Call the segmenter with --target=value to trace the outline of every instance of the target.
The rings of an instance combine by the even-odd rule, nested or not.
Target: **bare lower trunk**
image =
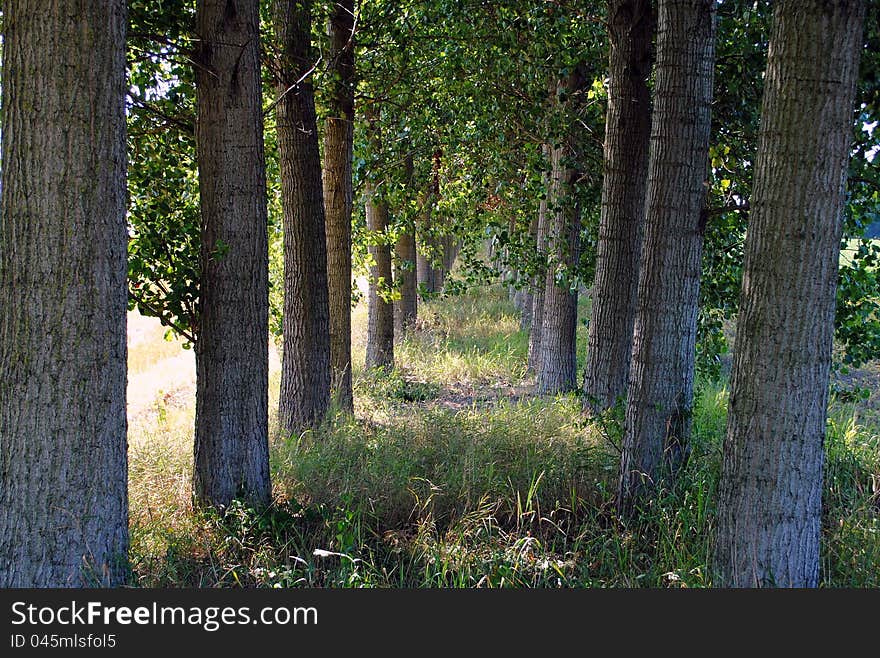
[[[125,177],[126,155],[124,100],[126,4],[120,0],[97,3],[68,0],[47,5],[9,0],[3,4],[2,201],[0,205],[0,465],[0,587],[70,587],[122,585],[127,573],[128,528],[126,445],[126,272]]]
[[[548,218],[547,250],[550,262],[546,275],[544,294],[540,357],[537,375],[536,389],[539,394],[551,394],[571,391],[576,388],[576,354],[577,290],[572,280],[579,256],[580,210],[574,196],[575,170],[564,162],[572,157],[568,148],[554,148],[552,152],[553,190],[552,201],[555,209]]]
[[[329,59],[332,75],[328,76],[327,110],[329,114],[324,123],[324,155],[323,186],[325,210],[328,280],[331,372],[333,396],[340,408],[347,411],[353,411],[353,399],[351,373],[351,223],[353,204],[352,171],[354,102],[354,0],[337,0],[333,3],[329,24],[331,50]]]
[[[280,160],[282,201],[284,212],[284,268],[283,357],[279,403],[279,424],[283,432],[295,433],[323,419],[328,409],[331,382],[325,221],[317,127],[312,85],[306,74],[312,66],[310,5],[278,0],[275,6],[275,35],[282,52],[277,92],[282,97],[277,106],[277,129]]]
[[[437,241],[432,232],[432,217],[434,198],[433,193],[429,192],[424,195],[422,205],[421,216],[418,223],[419,240],[417,246],[416,262],[417,284],[420,291],[427,294],[432,294],[440,291],[442,287],[442,276],[438,276],[438,270],[436,263],[439,257],[437,246]]]
[[[542,333],[544,304],[544,292],[546,284],[546,269],[544,263],[546,256],[546,242],[548,222],[548,198],[550,183],[549,173],[545,172],[543,176],[545,193],[539,204],[536,232],[536,245],[538,266],[537,273],[532,280],[532,292],[533,296],[527,362],[529,371],[537,372],[540,361],[540,353]],[[545,158],[549,163],[549,146],[545,144],[542,148]]]
[[[417,300],[418,294],[416,264],[416,245],[414,233],[410,230],[400,233],[396,245],[396,268],[394,274],[395,280],[399,287],[400,299],[395,302],[394,309],[394,333],[397,340],[401,339],[409,327],[415,322],[417,315]]]
[[[741,297],[719,500],[716,563],[723,586],[815,587],[818,583],[824,443],[840,237],[853,116],[852,111],[865,3],[859,1],[784,0],[776,3],[767,67]]]
[[[715,0],[662,0],[659,4],[656,80],[646,205],[646,229],[641,264],[620,476],[619,503],[622,510],[627,510],[637,494],[657,482],[663,470],[674,470],[682,463],[690,434],[700,270],[703,237],[701,219],[705,203],[714,60]]]
[[[259,3],[255,0],[199,0],[197,8],[197,31],[201,39],[197,57],[197,143],[202,220],[200,312],[196,351],[197,371],[194,492],[198,502],[224,508],[237,496],[254,505],[268,504],[271,492],[268,467],[268,273],[266,190],[259,51]]]
[[[592,291],[592,306],[584,381],[585,402],[587,409],[595,413],[609,408],[625,396],[631,353],[638,284],[639,261],[643,231],[650,122],[650,94],[647,84],[651,63],[651,43],[654,24],[650,0],[611,0],[609,4],[609,32],[611,47],[609,62],[610,79],[604,154],[602,206],[597,247],[596,276]]]
[[[534,295],[529,289],[523,289],[521,297],[520,318],[520,331],[528,331],[531,324]]]
[[[393,368],[394,362],[393,342],[394,338],[393,304],[385,299],[381,292],[390,288],[392,274],[390,246],[379,242],[369,245],[368,250],[374,264],[370,268],[370,273],[368,285],[368,325],[365,368]],[[372,186],[368,183],[365,187],[367,225],[369,230],[384,235],[388,222],[388,213],[387,206],[383,200],[376,199]]]

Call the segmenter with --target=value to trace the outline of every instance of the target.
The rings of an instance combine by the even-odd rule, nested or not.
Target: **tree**
[[[575,189],[578,173],[576,166],[578,152],[576,131],[572,130],[575,121],[569,117],[565,123],[571,122],[558,145],[551,147],[551,175],[547,222],[546,247],[549,263],[546,271],[543,304],[541,338],[537,376],[536,391],[541,394],[571,391],[576,388],[576,333],[578,289],[575,274],[579,257],[580,207]],[[585,79],[581,71],[576,66],[569,75],[560,81],[557,90],[560,106],[565,114],[572,113],[584,89]]]
[[[690,432],[702,242],[708,169],[708,145],[710,128],[714,54],[715,8],[714,0],[660,0],[658,11],[657,62],[646,198],[646,227],[641,263],[620,472],[619,504],[624,510],[646,486],[657,482],[664,468],[674,470],[683,460]]]
[[[279,421],[283,431],[296,432],[322,419],[328,409],[331,379],[325,216],[317,125],[313,89],[309,74],[312,66],[311,49],[311,2],[299,3],[288,0],[275,0],[275,35],[281,52],[278,74],[277,130],[281,170],[281,188],[284,211],[284,270],[283,357],[279,406]]]
[[[259,3],[255,0],[200,0],[197,5],[197,33],[200,39],[197,51],[197,147],[202,223],[200,257],[201,282],[198,339],[196,346],[197,376],[196,400],[194,492],[198,502],[223,508],[238,496],[252,504],[268,504],[271,493],[268,466],[268,277],[266,188],[261,95],[259,31]]]
[[[602,205],[596,261],[596,275],[592,290],[592,305],[584,380],[585,405],[594,413],[612,406],[625,395],[630,362],[637,295],[639,264],[643,231],[645,194],[650,130],[650,93],[647,82],[651,65],[651,50],[654,21],[650,0],[610,0],[608,21],[610,41],[609,70],[609,90],[604,153]]]
[[[0,587],[69,587],[122,585],[127,573],[128,525],[126,435],[126,208],[125,67],[126,4],[120,0],[99,3],[65,0],[55,3],[52,11],[37,11],[32,3],[10,0],[3,4],[2,210],[0,214],[0,399]]]
[[[342,410],[353,411],[353,399],[351,375],[351,262],[352,258],[351,227],[353,204],[352,173],[354,107],[355,54],[354,31],[354,0],[335,0],[332,5],[328,28],[330,40],[330,75],[325,103],[328,113],[324,125],[324,155],[323,186],[325,207],[329,304],[330,348],[332,387],[336,401]]]
[[[722,585],[815,587],[818,583],[824,446],[839,250],[853,119],[852,113],[865,4],[860,0],[834,2],[782,0],[775,5],[763,102],[735,350],[719,500],[716,562]]]
[[[537,267],[532,282],[533,291],[527,360],[527,367],[532,371],[537,372],[540,362],[541,334],[543,323],[544,301],[544,293],[546,277],[546,268],[544,263],[546,248],[549,178],[549,172],[544,171],[542,175],[542,192],[538,207],[535,238]],[[542,144],[542,155],[549,164],[549,145]]]
[[[419,290],[428,295],[442,291],[444,274],[442,264],[438,263],[440,247],[438,238],[434,235],[436,229],[433,219],[434,206],[436,199],[434,192],[428,192],[424,197],[421,213],[417,227],[417,232],[419,239],[417,249],[417,285]]]
[[[390,246],[387,244],[385,232],[388,225],[388,207],[386,202],[380,198],[372,182],[368,181],[365,185],[365,196],[367,227],[373,237],[368,247],[371,260],[368,285],[368,325],[365,368],[392,368],[394,361],[393,343],[394,339],[393,304],[387,297],[387,288],[391,285],[392,270]]]
[[[411,227],[405,227],[399,232],[395,247],[395,267],[394,274],[395,282],[399,287],[400,297],[394,307],[394,329],[395,337],[399,340],[415,321],[417,317],[418,292],[416,266],[416,245],[415,234]]]

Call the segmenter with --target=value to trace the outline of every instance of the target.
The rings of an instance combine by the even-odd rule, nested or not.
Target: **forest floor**
[[[726,414],[727,382],[700,379],[694,415],[693,455],[676,484],[660,491],[631,521],[617,518],[612,503],[619,447],[620,419],[615,413],[597,422],[584,421],[577,396],[534,397],[533,378],[526,370],[527,337],[503,291],[496,287],[421,304],[419,323],[396,348],[396,371],[375,373],[355,369],[355,418],[334,414],[322,427],[291,438],[273,433],[271,455],[275,502],[267,511],[233,507],[224,516],[192,510],[189,491],[194,407],[194,359],[177,341],[164,341],[164,329],[153,319],[129,315],[129,391],[132,584],[146,586],[496,587],[643,586],[711,586],[714,500]],[[875,363],[840,381],[829,411],[821,576],[824,586],[880,586],[880,367]],[[363,364],[367,311],[362,303],[353,312],[354,364]],[[280,366],[277,349],[271,345],[270,412],[277,404]],[[586,326],[578,324],[580,371],[586,340]],[[856,383],[870,391],[868,400],[847,393]],[[581,305],[581,318],[589,311],[587,299]]]

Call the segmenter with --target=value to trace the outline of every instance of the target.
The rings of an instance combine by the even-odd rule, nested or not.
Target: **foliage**
[[[199,228],[200,224],[197,170],[195,158],[195,94],[192,64],[189,58],[194,20],[194,3],[188,0],[178,0],[160,3],[142,0],[129,3],[128,69],[129,81],[128,105],[129,195],[129,307],[158,318],[191,343],[195,341],[197,329]]]

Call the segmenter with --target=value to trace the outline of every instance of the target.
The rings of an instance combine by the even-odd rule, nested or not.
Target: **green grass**
[[[584,422],[575,396],[533,398],[525,365],[527,340],[503,291],[491,289],[421,305],[419,326],[397,347],[398,370],[388,373],[355,372],[356,418],[334,417],[323,426],[294,437],[275,436],[270,454],[276,503],[259,513],[236,505],[223,517],[193,510],[189,501],[192,409],[176,407],[132,425],[130,460],[133,584],[144,586],[501,587],[573,587],[600,586],[702,587],[711,585],[715,494],[719,475],[728,395],[725,382],[700,382],[695,406],[693,454],[675,485],[660,491],[629,521],[617,517],[613,507],[620,429],[619,414],[594,423]],[[861,424],[858,406],[834,403],[829,423],[822,550],[823,586],[880,586],[880,521],[877,516],[880,484],[880,430]],[[361,307],[355,311],[355,352],[362,347],[364,314]],[[586,342],[585,326],[579,327],[579,341]]]

